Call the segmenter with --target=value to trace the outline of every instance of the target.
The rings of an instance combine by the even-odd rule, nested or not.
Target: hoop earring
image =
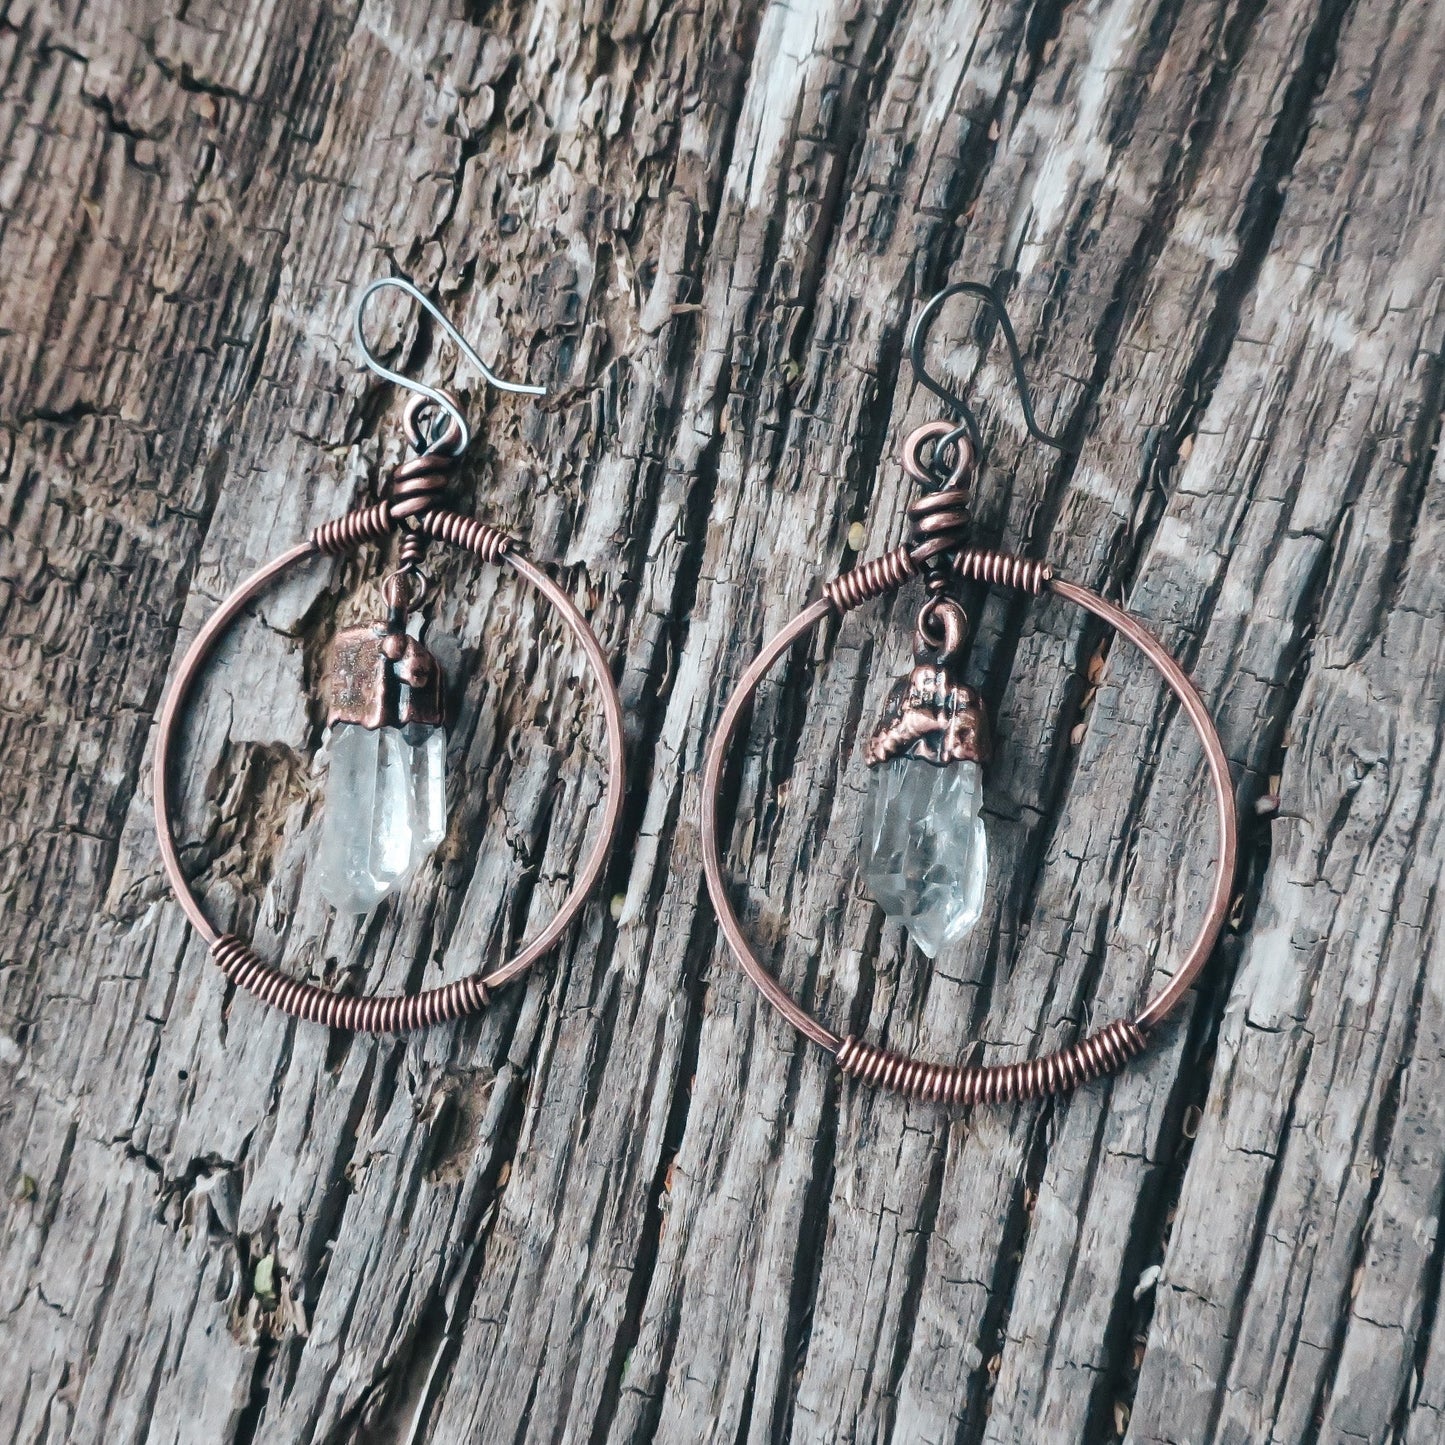
[[[545,390],[497,378],[441,312],[407,280],[383,277],[360,294],[354,314],[355,340],[371,370],[412,392],[403,417],[413,456],[394,469],[379,501],[337,517],[245,579],[216,609],[188,647],[161,711],[153,765],[155,820],[161,858],[170,887],[218,966],[234,985],[298,1019],[359,1032],[403,1032],[469,1015],[485,1007],[491,991],[522,973],[557,942],[581,908],[600,876],[620,821],[624,789],[623,712],[608,660],[582,612],[504,531],[456,513],[442,505],[448,476],[471,440],[466,420],[451,395],[384,368],[366,343],[362,323],[365,304],[379,289],[398,288],[420,304],[492,386],[536,396]],[[332,640],[325,680],[331,760],[321,850],[323,889],[339,912],[366,913],[405,879],[445,836],[445,743],[442,668],[419,640],[418,608],[428,587],[418,565],[433,540],[456,547],[485,562],[507,565],[551,604],[583,650],[599,691],[607,734],[607,792],[600,831],[567,897],[548,925],[512,958],[493,969],[411,995],[344,996],[284,974],[258,958],[243,940],[213,928],[180,867],[172,822],[168,776],[176,729],[201,671],[232,622],[282,574],[308,559],[342,554],[398,534],[397,565],[381,585],[387,615],[373,623],[343,630]],[[347,817],[347,802],[368,816]]]
[[[989,305],[1007,342],[1028,428],[1035,437],[1062,450],[1062,442],[1038,429],[1012,328],[997,293],[986,285],[966,281],[937,294],[920,312],[908,340],[910,359],[921,383],[947,402],[959,420],[925,423],[904,441],[901,464],[924,493],[909,509],[911,541],[826,582],[821,595],[770,640],[746,670],[722,715],[704,767],[702,816],[704,871],[712,902],[731,952],[766,1000],[801,1033],[834,1055],[843,1074],[917,1099],[959,1105],[1025,1100],[1058,1094],[1118,1070],[1146,1047],[1146,1036],[1178,1003],[1210,956],[1227,915],[1237,858],[1237,817],[1226,755],[1207,706],[1179,664],[1141,620],[1089,589],[1058,577],[1048,564],[968,545],[968,484],[976,474],[980,430],[967,403],[926,372],[921,353],[927,326],[947,297],[965,291]],[[728,896],[722,861],[718,799],[728,752],[757,686],[777,661],[822,622],[894,591],[914,577],[923,577],[928,590],[915,627],[915,667],[893,687],[865,755],[871,772],[863,872],[884,911],[905,922],[926,954],[964,935],[981,915],[987,867],[980,778],[991,744],[982,700],[961,680],[960,655],[968,618],[951,592],[959,580],[1018,589],[1036,597],[1047,591],[1102,619],[1139,649],[1173,691],[1203,745],[1218,819],[1218,848],[1214,884],[1202,926],[1178,970],[1136,1016],[1117,1019],[1069,1046],[1022,1064],[955,1066],[908,1057],[833,1031],[801,1005],[764,966],[750,945]]]

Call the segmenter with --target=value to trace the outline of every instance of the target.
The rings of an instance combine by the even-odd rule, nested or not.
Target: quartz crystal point
[[[981,917],[987,878],[987,841],[983,817],[981,768],[976,761],[963,761],[941,766],[903,754],[871,767],[862,864],[866,884],[886,913],[904,924],[921,950],[932,959],[944,945],[965,936]]]
[[[434,656],[418,641],[420,618],[413,617],[410,629],[403,632],[398,619],[343,630],[333,640],[325,681],[330,729],[326,750],[330,761],[318,867],[322,893],[341,914],[367,914],[434,850],[446,833],[445,766],[446,737],[442,722],[442,674]]]
[[[981,917],[987,880],[987,841],[983,819],[981,767],[990,753],[989,725],[981,698],[959,675],[959,655],[967,623],[961,607],[949,598],[936,597],[924,605],[915,634],[915,667],[894,684],[866,752],[870,776],[861,864],[866,884],[886,913],[905,924],[919,948],[930,957],[969,932]]]
[[[334,725],[327,744],[329,767],[318,866],[322,894],[338,912],[352,915],[368,913],[432,852],[446,833],[445,788],[445,732],[441,726],[367,727],[352,722]]]

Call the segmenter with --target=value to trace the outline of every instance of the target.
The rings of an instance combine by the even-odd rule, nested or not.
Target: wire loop
[[[341,995],[284,974],[260,960],[247,943],[213,926],[183,870],[173,824],[171,761],[179,742],[180,722],[199,677],[229,628],[284,572],[312,558],[346,551],[376,539],[368,524],[376,508],[337,520],[357,519],[357,526],[327,526],[249,575],[212,613],[183,655],[158,717],[153,763],[153,805],[161,864],[177,902],[229,980],[266,1003],[306,1021],[367,1033],[401,1032],[465,1016],[485,1007],[490,992],[519,975],[556,944],[584,906],[601,876],[621,820],[625,786],[624,717],[610,662],[581,610],[557,582],[533,563],[499,530],[447,511],[427,511],[420,520],[427,533],[471,553],[483,561],[503,563],[548,602],[583,653],[598,690],[606,734],[606,792],[593,843],[573,874],[570,889],[549,922],[508,960],[454,981],[407,995],[371,996]]]

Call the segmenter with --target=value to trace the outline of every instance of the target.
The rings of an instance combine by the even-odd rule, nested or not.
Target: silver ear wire
[[[383,365],[369,346],[364,334],[363,319],[365,308],[372,295],[388,287],[401,290],[419,304],[490,384],[501,391],[541,397],[547,393],[544,387],[511,382],[497,376],[442,311],[412,283],[402,277],[383,277],[372,282],[359,296],[353,313],[353,330],[355,341],[365,363],[375,374],[428,400],[443,411],[459,429],[459,437],[451,453],[459,456],[471,442],[471,432],[466,420],[453,399],[443,391],[392,370]]]

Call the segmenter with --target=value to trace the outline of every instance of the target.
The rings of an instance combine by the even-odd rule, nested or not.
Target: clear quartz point
[[[445,764],[446,740],[444,728],[408,728],[404,734],[424,731],[425,737],[409,745],[413,815],[412,867],[417,866],[442,842],[446,834]]]
[[[981,917],[987,878],[987,839],[981,811],[982,786],[980,764],[968,761],[938,766],[919,758],[895,757],[870,768],[862,869],[867,886],[887,914],[905,925],[920,949],[932,959],[942,946],[964,937]]]
[[[318,864],[322,894],[340,914],[368,913],[432,852],[446,832],[445,773],[445,733],[442,727],[368,728],[355,723],[340,723],[332,727],[327,744],[329,764]]]

